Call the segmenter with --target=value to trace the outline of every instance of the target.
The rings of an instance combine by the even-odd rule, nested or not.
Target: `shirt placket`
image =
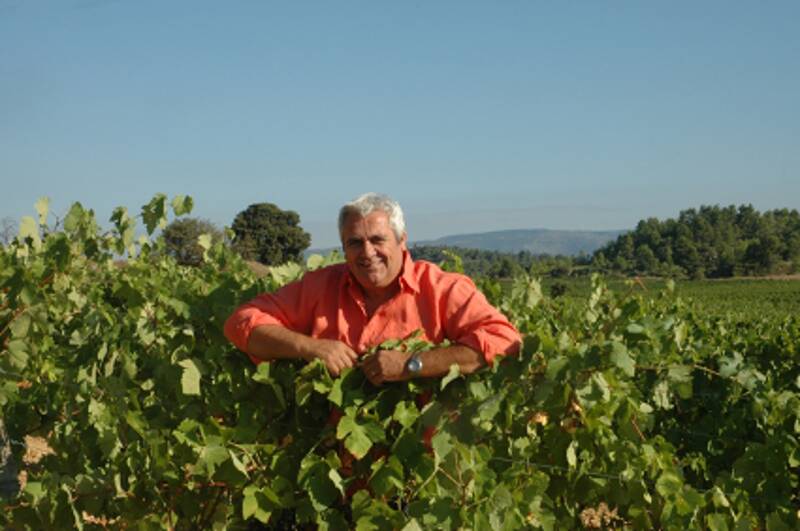
[[[362,342],[368,344],[368,348],[373,347],[381,343],[379,339],[387,327],[391,325],[391,320],[387,318],[389,314],[389,306],[395,302],[396,297],[382,304],[368,321],[361,338]]]
[[[345,291],[351,303],[355,306],[358,313],[358,323],[356,327],[354,322],[350,323],[350,330],[357,328],[357,337],[351,336],[351,343],[355,349],[357,355],[362,355],[370,348],[365,339],[369,337],[370,322],[367,318],[367,305],[361,292],[352,280],[351,280],[346,287]]]

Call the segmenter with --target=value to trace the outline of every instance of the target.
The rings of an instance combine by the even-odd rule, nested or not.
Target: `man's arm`
[[[336,377],[345,368],[354,366],[358,357],[352,349],[340,341],[327,339],[316,339],[288,329],[278,325],[261,325],[251,331],[247,344],[246,353],[261,360],[268,361],[279,359],[302,359],[308,361],[318,358],[322,360],[330,372]]]
[[[458,364],[461,374],[469,374],[487,365],[484,354],[466,346],[460,345],[437,348],[422,353],[418,356],[422,362],[422,369],[412,376],[406,369],[406,364],[411,355],[405,352],[393,350],[381,350],[363,360],[362,369],[368,379],[375,385],[379,385],[385,382],[409,380],[413,377],[434,378],[446,375],[453,364]]]
[[[358,355],[349,347],[338,341],[310,337],[315,306],[319,298],[333,296],[331,286],[335,287],[336,269],[324,268],[306,274],[302,279],[286,285],[273,293],[265,293],[237,307],[225,322],[224,329],[225,336],[238,348],[249,355],[254,362],[281,359],[303,359],[309,361],[317,358],[321,359],[332,374],[337,375],[345,368],[354,366]]]
[[[445,305],[446,320],[445,325],[445,336],[454,343],[466,346],[484,354],[486,364],[491,364],[496,355],[516,355],[521,349],[521,336],[511,322],[496,308],[490,304],[486,298],[476,287],[473,281],[464,275],[450,273],[446,276],[457,279],[447,293]]]

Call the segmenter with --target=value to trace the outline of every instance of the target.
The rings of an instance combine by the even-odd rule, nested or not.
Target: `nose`
[[[368,240],[364,242],[364,243],[362,251],[364,256],[369,257],[371,257],[375,255],[375,246]]]

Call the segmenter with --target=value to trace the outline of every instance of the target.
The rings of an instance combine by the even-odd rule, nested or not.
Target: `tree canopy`
[[[622,235],[594,253],[593,264],[596,268],[618,271],[624,273],[717,278],[744,275],[758,275],[794,272],[800,270],[800,215],[797,210],[780,209],[760,213],[749,204],[737,207],[703,206],[682,211],[677,218],[663,221],[653,218],[640,221],[634,231]]]
[[[448,259],[446,251],[454,253],[460,257],[464,271],[468,275],[474,277],[503,278],[510,278],[522,272],[528,272],[538,275],[561,276],[569,275],[575,265],[582,265],[585,257],[552,256],[543,254],[535,254],[528,251],[521,251],[513,253],[491,250],[446,246],[414,245],[408,248],[413,258],[438,263]]]
[[[203,249],[198,242],[198,237],[205,233],[211,236],[211,242],[215,243],[224,239],[224,233],[208,220],[193,218],[180,218],[171,222],[164,230],[162,235],[165,241],[168,254],[174,257],[179,264],[196,266],[203,262]]]
[[[296,212],[289,210],[283,210],[271,203],[258,203],[251,205],[237,215],[233,222],[232,229],[235,234],[233,246],[245,259],[257,261],[269,265],[277,265],[290,261],[298,262],[302,260],[302,252],[310,246],[311,236],[299,226],[300,218]]]

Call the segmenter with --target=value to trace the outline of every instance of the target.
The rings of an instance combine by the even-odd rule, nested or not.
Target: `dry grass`
[[[25,464],[30,465],[39,463],[45,456],[55,454],[54,450],[49,445],[46,439],[42,437],[26,435],[25,438],[26,451],[22,459]]]
[[[246,261],[246,265],[257,278],[262,278],[266,276],[269,272],[270,268],[265,265],[255,261]]]

